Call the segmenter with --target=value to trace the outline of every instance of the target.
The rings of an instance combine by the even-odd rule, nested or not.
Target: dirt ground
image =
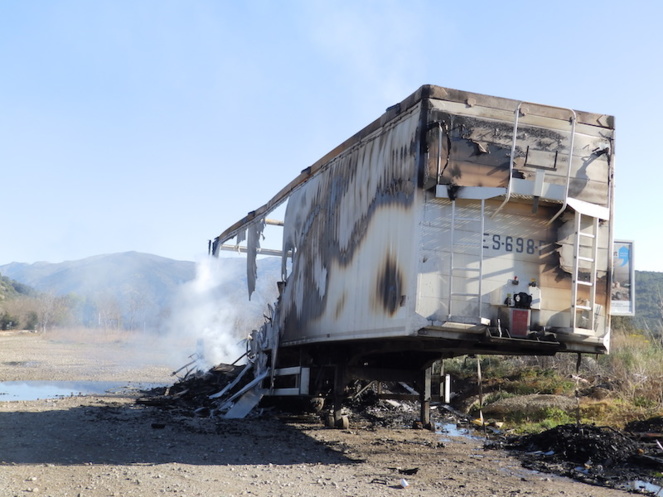
[[[193,417],[135,403],[141,393],[133,388],[98,396],[74,396],[29,401],[0,399],[0,496],[34,495],[87,497],[98,496],[312,496],[438,495],[443,496],[522,496],[607,497],[627,495],[627,492],[589,485],[561,477],[523,469],[520,461],[504,450],[485,450],[482,437],[410,429],[367,429],[351,426],[349,430],[327,429],[314,416],[278,417],[269,413],[247,420],[222,420]],[[173,382],[173,365],[147,343],[137,344],[122,336],[64,334],[1,333],[0,338],[0,381],[75,380],[151,382]],[[438,422],[445,422],[440,414],[436,414]]]

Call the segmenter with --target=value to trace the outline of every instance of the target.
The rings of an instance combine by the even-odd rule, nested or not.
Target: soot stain
[[[394,314],[400,305],[403,285],[403,278],[396,262],[392,256],[388,254],[385,262],[378,276],[377,285],[377,293],[379,296],[379,300],[382,306],[390,315]]]

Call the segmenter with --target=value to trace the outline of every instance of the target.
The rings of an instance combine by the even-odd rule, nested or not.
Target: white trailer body
[[[287,200],[283,229],[283,282],[275,316],[281,350],[308,348],[319,355],[332,348],[359,361],[382,354],[391,359],[397,352],[424,359],[473,353],[512,354],[551,354],[562,352],[606,353],[609,349],[614,147],[614,119],[609,116],[516,101],[426,85],[308,168],[268,202],[214,239],[213,252],[247,239],[250,288],[255,278],[255,256],[260,253],[258,241],[268,214]]]

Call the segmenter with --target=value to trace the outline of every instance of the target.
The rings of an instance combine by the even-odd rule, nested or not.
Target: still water
[[[124,392],[149,389],[165,385],[154,383],[120,382],[100,381],[11,381],[9,382],[0,382],[0,401],[25,401],[84,395],[106,395],[119,394]]]

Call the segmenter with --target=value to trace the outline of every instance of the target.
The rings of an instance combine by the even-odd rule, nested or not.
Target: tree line
[[[156,306],[137,292],[124,295],[122,300],[110,293],[104,293],[83,297],[72,294],[61,296],[51,292],[40,292],[30,287],[0,275],[0,330],[20,330],[43,331],[56,327],[84,326],[91,328],[114,329],[138,329],[154,325],[159,313]]]

